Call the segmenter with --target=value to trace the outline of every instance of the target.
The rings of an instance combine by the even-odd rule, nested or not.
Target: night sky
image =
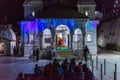
[[[23,14],[24,16],[23,12],[23,8],[22,5],[24,1],[20,0],[0,0],[0,23],[3,23],[4,21],[4,16],[8,16],[5,18],[7,18],[7,22],[6,23],[18,24],[17,23],[17,21],[19,21],[23,19]]]
[[[0,0],[0,24],[1,24],[5,23],[4,20],[4,16],[7,16],[7,22],[6,23],[17,24],[17,22],[23,20],[23,14],[24,16],[23,12],[23,8],[22,5],[24,1],[25,0]],[[113,1],[115,0],[95,0],[96,4],[97,4],[96,9],[96,10],[101,11],[102,11],[102,5],[105,5],[105,7],[108,13],[113,7],[112,4],[113,6]]]

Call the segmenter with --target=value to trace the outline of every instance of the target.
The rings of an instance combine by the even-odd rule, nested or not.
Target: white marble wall
[[[89,49],[91,55],[92,54],[97,54],[97,26],[99,23],[99,21],[87,21],[86,25],[85,23],[86,30],[85,43],[85,45],[87,45]],[[87,36],[90,35],[92,36]]]
[[[25,44],[24,47],[24,56],[28,56],[32,55],[33,51],[33,45],[31,44]]]
[[[119,44],[120,46],[120,18],[115,19],[104,22],[101,26],[101,30],[100,28],[99,33],[98,39],[99,43],[98,41],[99,46],[104,47],[105,47],[107,43],[115,44]],[[100,43],[104,42],[103,43],[103,44]]]

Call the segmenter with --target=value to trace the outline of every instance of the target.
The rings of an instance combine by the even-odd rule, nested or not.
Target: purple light
[[[42,31],[47,28],[52,29],[50,30],[54,30],[54,28],[55,28],[59,25],[64,24],[62,25],[67,25],[68,26],[70,30],[73,29],[74,25],[75,27],[75,21],[72,19],[37,19],[34,21],[24,21],[20,23],[22,33],[23,32],[33,32],[31,33],[35,32],[38,33],[38,31]]]
[[[32,22],[28,21],[26,21],[21,23],[20,24],[20,25],[22,29],[22,31],[27,32],[36,32],[37,30],[38,25],[36,21],[30,21]]]
[[[89,29],[94,28],[92,29],[96,28],[96,25],[99,24],[99,21],[87,21],[87,23],[85,25],[87,29]]]

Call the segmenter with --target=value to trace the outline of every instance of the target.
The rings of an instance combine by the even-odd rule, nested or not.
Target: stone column
[[[73,44],[72,46],[73,40],[73,34],[71,34],[71,51],[73,48]]]
[[[43,36],[42,31],[39,33],[40,39],[40,49],[41,51],[43,47],[42,44],[42,40]]]
[[[51,45],[53,49],[54,47],[54,43],[55,39],[54,41],[55,34],[52,34],[52,39],[51,37],[52,41],[52,45]]]
[[[70,48],[70,35],[68,33],[68,51]]]
[[[86,41],[85,36],[86,38],[86,33],[85,26],[83,26],[83,48],[84,48],[86,44],[85,43],[85,39]]]
[[[55,39],[56,49],[57,51],[58,45],[57,47],[58,44],[57,39],[57,35],[55,35]]]

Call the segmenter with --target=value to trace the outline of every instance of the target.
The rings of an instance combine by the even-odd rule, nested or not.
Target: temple
[[[39,0],[26,0],[24,4],[23,3],[24,8],[25,16],[24,14],[25,20],[20,22],[19,23],[21,30],[21,47],[24,54],[24,56],[28,56],[32,55],[34,47],[35,49],[38,48],[39,48],[40,52],[40,54],[44,54],[43,51],[49,48],[53,50],[57,55],[62,54],[62,56],[66,57],[68,57],[63,55],[70,53],[70,56],[73,56],[74,52],[78,50],[77,54],[82,54],[83,49],[85,45],[87,45],[89,49],[91,54],[97,54],[97,48],[96,37],[97,31],[96,33],[97,26],[99,23],[99,21],[95,20],[94,19],[94,15],[90,15],[91,12],[94,12],[95,7],[95,3],[94,2],[89,4],[89,1],[85,0],[85,2],[82,1],[82,2],[75,0],[75,2],[72,2],[72,0],[69,0],[75,5],[71,5],[71,3],[66,3],[67,0],[63,1],[64,0],[48,0],[52,2],[45,2],[46,0],[43,1]],[[83,13],[79,12],[84,9]]]

